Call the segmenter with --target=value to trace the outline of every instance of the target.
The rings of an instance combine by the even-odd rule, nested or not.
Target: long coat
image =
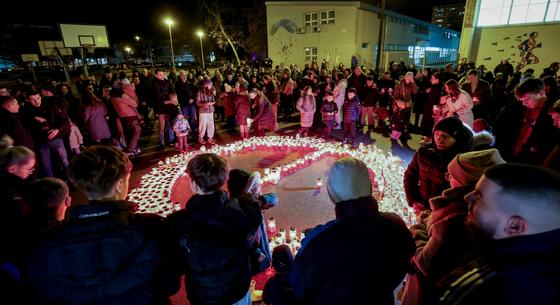
[[[313,123],[314,114],[316,109],[316,105],[315,100],[313,96],[303,96],[299,98],[296,107],[300,113],[301,127],[311,127]]]
[[[257,127],[257,129],[261,129],[274,130],[275,128],[275,119],[273,110],[270,102],[263,93],[259,93],[254,100],[253,107],[255,110],[255,116],[253,117],[254,123]]]

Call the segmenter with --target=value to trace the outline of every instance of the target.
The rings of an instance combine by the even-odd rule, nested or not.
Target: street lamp
[[[196,33],[200,40],[201,54],[202,61],[203,67],[204,70],[205,68],[204,54],[203,52],[202,37],[204,36],[204,32],[203,32],[199,30],[197,33]]]
[[[137,42],[141,41],[140,40],[140,36],[137,35],[134,37]]]
[[[172,64],[172,68],[175,68],[174,56],[173,49],[172,33],[171,28],[174,23],[174,22],[171,18],[167,18],[163,21],[168,25],[169,30],[170,40],[171,54]]]

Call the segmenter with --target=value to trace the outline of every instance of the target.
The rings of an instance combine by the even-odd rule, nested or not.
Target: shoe
[[[214,140],[212,139],[214,138],[209,138],[211,139],[208,139],[207,143],[211,144],[215,144]]]
[[[205,142],[204,139],[199,138],[198,141],[200,144],[206,144],[206,140]]]
[[[166,147],[165,146],[163,143],[160,143],[159,146],[159,150],[165,150]]]

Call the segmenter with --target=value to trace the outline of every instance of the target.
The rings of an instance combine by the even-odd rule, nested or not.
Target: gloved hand
[[[261,210],[265,210],[273,207],[277,207],[279,203],[279,201],[278,197],[276,193],[267,193],[258,197],[257,199],[259,203]]]

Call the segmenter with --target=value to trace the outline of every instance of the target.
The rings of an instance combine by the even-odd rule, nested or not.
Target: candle
[[[268,231],[272,234],[276,233],[276,223],[274,217],[270,217],[268,221]]]
[[[280,236],[284,239],[286,238],[286,232],[284,228],[281,228],[279,231]]]
[[[295,240],[297,237],[297,231],[295,227],[291,227],[290,230],[289,235],[290,239]]]
[[[320,176],[317,180],[317,187],[320,188],[321,188],[323,183],[322,184],[322,179]]]

